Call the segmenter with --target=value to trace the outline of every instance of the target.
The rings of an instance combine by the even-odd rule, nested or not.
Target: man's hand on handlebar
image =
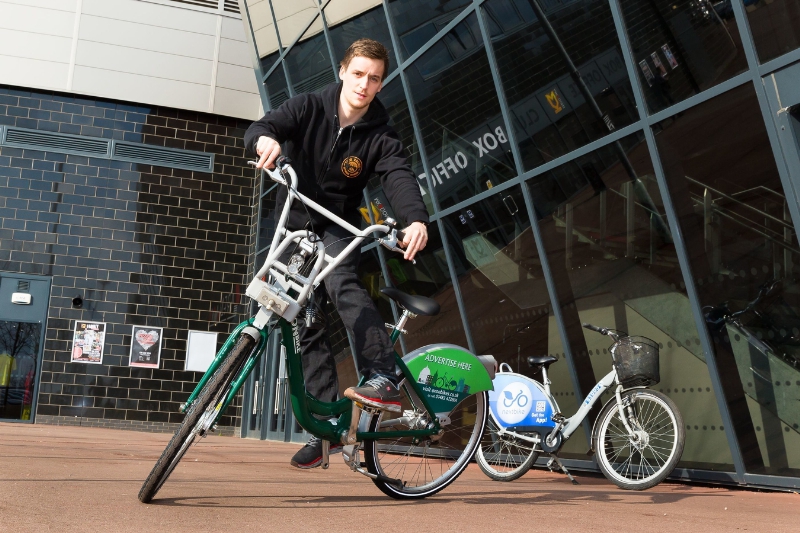
[[[269,169],[274,168],[274,162],[281,154],[281,147],[277,141],[269,137],[261,136],[258,140],[256,148],[256,152],[260,156],[255,168],[262,169],[262,168]]]
[[[401,245],[405,249],[404,258],[407,260],[413,260],[417,252],[418,252],[424,249],[428,240],[427,228],[425,224],[421,222],[414,222],[403,231],[404,235]]]

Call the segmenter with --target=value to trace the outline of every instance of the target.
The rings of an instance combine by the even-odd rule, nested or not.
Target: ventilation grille
[[[229,13],[240,14],[240,9],[238,4],[238,0],[139,0],[144,2],[152,1],[163,4],[178,4],[174,7],[180,7],[180,5],[198,7],[205,11],[209,11],[218,13],[222,11]]]
[[[12,127],[8,127],[3,144],[12,147],[53,151],[67,153],[79,153],[83,155],[98,157],[108,157],[109,151],[109,140],[46,132]]]
[[[112,158],[117,160],[195,170],[200,171],[211,172],[213,168],[213,154],[184,150],[160,147],[135,143],[115,141],[113,147],[113,153]]]
[[[19,280],[18,283],[18,289],[16,289],[20,292],[28,292],[29,290],[30,285],[29,281],[25,281]]]
[[[239,7],[238,0],[224,0],[224,11],[230,12],[238,14],[241,12]]]
[[[214,154],[173,148],[168,148],[137,143],[112,140],[4,126],[0,126],[0,146],[32,150],[45,151],[160,166],[208,173],[213,171]]]

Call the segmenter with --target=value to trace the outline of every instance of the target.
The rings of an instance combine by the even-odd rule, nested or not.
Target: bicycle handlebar
[[[621,335],[612,330],[608,328],[599,327],[588,323],[582,323],[582,326],[587,329],[611,337],[615,342],[626,335],[624,333]]]

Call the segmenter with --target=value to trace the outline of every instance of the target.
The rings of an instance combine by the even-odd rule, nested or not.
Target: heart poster
[[[163,334],[163,328],[147,326],[133,326],[132,333],[130,359],[130,366],[137,367],[158,368],[160,363],[160,356],[161,342]]]

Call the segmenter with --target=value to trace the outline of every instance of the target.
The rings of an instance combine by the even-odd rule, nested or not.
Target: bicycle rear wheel
[[[682,417],[677,407],[669,397],[657,391],[642,389],[622,392],[623,404],[630,403],[625,409],[628,422],[635,434],[630,434],[622,422],[616,400],[608,402],[598,417],[596,439],[596,448],[598,463],[603,474],[620,488],[631,490],[643,490],[655,486],[671,474],[681,457],[684,445],[685,435]]]
[[[204,435],[206,427],[212,423],[228,392],[230,383],[256,345],[261,334],[255,328],[249,327],[243,330],[231,351],[207,383],[187,412],[183,421],[141,487],[138,498],[142,503],[149,503],[165,482],[197,437]]]
[[[486,429],[475,457],[480,469],[490,478],[496,481],[512,481],[524,475],[532,466],[540,454],[535,448],[535,443],[507,434],[501,434],[497,424],[491,415],[488,419]]]
[[[437,493],[453,482],[465,469],[475,454],[486,424],[488,409],[488,393],[480,392],[466,398],[456,406],[450,414],[450,422],[442,425],[443,435],[414,440],[409,437],[392,437],[364,442],[364,457],[369,472],[384,477],[372,480],[382,492],[395,499],[420,499]],[[383,431],[417,429],[428,424],[427,414],[424,410],[414,409],[407,396],[402,403],[403,412],[401,416],[391,413],[383,412],[371,418],[369,431]],[[411,389],[401,383],[401,390],[409,394]],[[387,478],[398,482],[386,482]],[[422,406],[418,400],[415,405]]]

